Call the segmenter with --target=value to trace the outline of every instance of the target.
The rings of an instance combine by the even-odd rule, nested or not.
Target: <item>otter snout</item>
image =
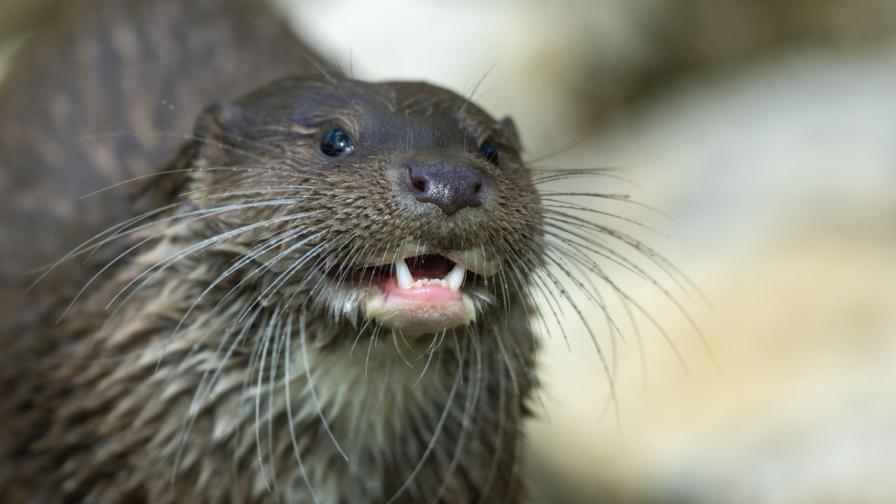
[[[480,172],[474,168],[454,162],[448,161],[425,162],[420,161],[407,164],[405,185],[418,202],[434,204],[449,216],[464,208],[482,206],[483,193],[483,178]]]

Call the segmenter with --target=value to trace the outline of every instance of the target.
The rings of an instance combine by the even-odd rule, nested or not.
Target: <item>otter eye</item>
[[[485,159],[494,165],[498,167],[499,161],[498,153],[494,146],[490,140],[486,140],[480,145],[479,149],[478,154]]]
[[[337,157],[351,152],[354,148],[352,139],[345,131],[339,128],[334,128],[327,132],[321,140],[319,148],[324,155],[331,157]]]

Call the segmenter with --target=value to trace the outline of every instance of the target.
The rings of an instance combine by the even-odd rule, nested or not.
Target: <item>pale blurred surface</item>
[[[579,179],[552,186],[582,191],[625,192],[671,216],[620,203],[601,207],[645,222],[669,237],[630,226],[623,228],[663,253],[695,281],[712,304],[711,310],[695,295],[687,296],[656,269],[651,270],[679,299],[698,324],[715,357],[715,364],[698,334],[663,293],[627,274],[618,280],[664,328],[675,349],[642,318],[640,342],[621,309],[613,308],[625,336],[613,346],[601,313],[583,296],[577,297],[605,350],[615,354],[616,407],[609,399],[608,378],[582,325],[570,311],[564,319],[570,347],[555,329],[546,341],[540,364],[545,386],[530,429],[529,477],[539,502],[896,503],[896,274],[896,38],[896,3],[885,0],[834,1],[663,1],[474,2],[309,0],[283,3],[298,29],[318,48],[359,79],[425,79],[476,97],[492,114],[514,116],[531,159],[554,152],[587,135],[577,146],[538,164],[556,167],[615,166],[636,185],[612,179]]]

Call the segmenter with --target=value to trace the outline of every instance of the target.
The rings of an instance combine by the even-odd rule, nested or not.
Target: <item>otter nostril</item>
[[[418,177],[412,177],[412,185],[417,191],[422,192],[426,192],[426,183],[425,179]]]
[[[474,193],[478,194],[481,193],[482,188],[482,184],[483,183],[479,182],[477,184],[476,182],[474,189]]]
[[[413,168],[409,167],[407,170],[407,179],[406,177],[407,184],[411,190],[417,193],[425,193],[428,187],[425,175],[420,173]]]

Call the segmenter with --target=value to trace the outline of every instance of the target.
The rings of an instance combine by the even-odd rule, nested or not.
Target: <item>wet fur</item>
[[[603,170],[540,171],[525,167],[511,123],[493,119],[464,97],[421,83],[370,84],[326,76],[283,78],[234,102],[210,106],[198,119],[194,136],[161,173],[145,182],[133,210],[58,261],[51,272],[81,260],[78,270],[38,319],[7,335],[3,381],[11,392],[2,404],[5,423],[0,488],[17,501],[156,502],[515,502],[525,494],[520,472],[521,427],[534,386],[535,339],[530,319],[559,319],[564,307],[583,317],[569,290],[581,290],[590,303],[607,306],[592,279],[602,282],[628,309],[650,316],[606,275],[599,261],[615,263],[659,286],[656,280],[614,247],[621,243],[671,271],[667,262],[632,238],[592,219],[594,212],[564,198],[570,193],[539,191],[537,186],[570,178],[604,175]],[[410,337],[364,320],[357,288],[346,285],[344,270],[395,256],[401,243],[419,243],[441,250],[477,247],[501,262],[499,274],[469,287],[480,315],[471,326],[424,337]],[[414,204],[399,192],[402,161],[418,155],[448,156],[475,165],[495,196],[482,208],[446,219],[436,207]],[[338,161],[323,159],[315,144],[333,123],[350,130],[369,146],[367,152]],[[475,156],[476,144],[493,138],[502,153],[500,167]],[[618,199],[615,195],[575,193],[579,197]],[[619,327],[608,314],[610,337]]]
[[[514,196],[527,187],[527,176],[508,151],[505,169],[490,168],[491,182],[500,187],[497,206],[486,218],[477,214],[449,222],[429,208],[404,208],[394,195],[393,165],[382,155],[357,159],[335,168],[323,163],[315,145],[322,132],[298,123],[290,104],[311,101],[314,109],[334,95],[371,95],[397,111],[426,118],[451,104],[461,120],[487,128],[487,116],[458,97],[433,87],[421,87],[406,101],[404,84],[374,86],[350,81],[296,78],[279,81],[233,105],[212,107],[199,121],[196,140],[168,170],[184,184],[170,211],[151,213],[89,243],[77,253],[125,240],[129,246],[104,267],[114,271],[110,280],[90,280],[55,329],[65,341],[48,360],[46,388],[30,392],[31,399],[54,410],[34,413],[45,426],[28,448],[47,488],[63,497],[113,503],[134,495],[153,502],[221,499],[343,502],[424,500],[506,502],[518,496],[517,461],[520,422],[531,383],[534,344],[523,299],[526,276],[509,268],[515,284],[492,283],[477,296],[482,317],[475,325],[426,338],[408,338],[363,320],[355,290],[322,275],[334,265],[358,265],[393,253],[402,241],[457,247],[476,242],[508,264],[529,248],[528,262],[536,262],[535,244],[503,229],[537,225],[537,206]],[[351,122],[345,104],[325,117]],[[280,103],[288,113],[248,117]],[[423,107],[416,98],[424,93],[434,99]]]

